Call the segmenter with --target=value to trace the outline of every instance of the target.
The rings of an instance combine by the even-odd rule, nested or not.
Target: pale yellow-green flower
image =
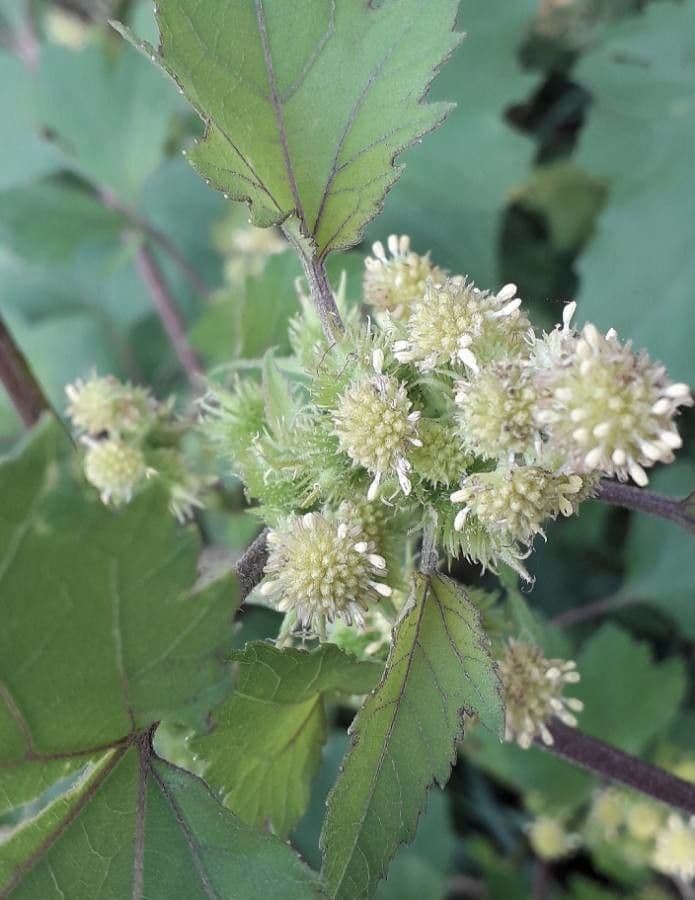
[[[129,383],[123,383],[111,375],[100,377],[93,375],[85,380],[79,379],[65,387],[65,391],[69,401],[66,412],[77,432],[88,435],[95,436],[105,433],[114,434],[130,433],[142,429],[152,422],[158,405],[147,389],[134,386]]]
[[[532,821],[527,829],[528,838],[534,852],[539,858],[548,862],[559,860],[569,855],[577,849],[580,842],[578,836],[568,832],[564,825],[558,818],[548,815],[541,815]]]
[[[376,349],[373,356],[374,374],[364,376],[349,385],[338,401],[333,417],[334,426],[341,450],[347,454],[353,462],[367,470],[374,477],[368,492],[368,499],[373,500],[378,496],[382,479],[390,475],[397,476],[403,495],[410,494],[412,486],[409,474],[412,467],[407,455],[412,448],[421,446],[416,425],[422,413],[413,410],[404,382],[391,375],[382,373],[383,351]]]
[[[84,459],[84,469],[87,480],[99,490],[102,501],[106,504],[120,505],[129,502],[137,489],[150,473],[142,453],[139,449],[117,438],[111,438],[100,441],[86,440],[88,448]]]
[[[446,279],[446,273],[430,262],[429,254],[422,256],[410,250],[410,240],[408,236],[390,235],[387,242],[388,254],[381,242],[374,242],[372,250],[374,256],[365,258],[365,270],[363,282],[364,301],[379,311],[388,312],[394,320],[398,320],[409,313],[414,303],[422,299],[428,280],[440,284]]]
[[[522,748],[529,748],[535,739],[539,738],[547,745],[553,745],[553,738],[548,726],[553,717],[570,726],[578,724],[574,714],[583,710],[583,704],[575,698],[564,698],[563,693],[566,686],[578,682],[580,678],[575,662],[558,659],[546,659],[539,647],[517,640],[510,640],[499,663],[499,671],[505,705],[505,739],[509,741],[515,740]]]
[[[543,399],[536,416],[546,431],[551,445],[565,456],[567,465],[577,472],[598,472],[624,480],[630,478],[642,487],[649,482],[645,469],[659,462],[672,462],[673,452],[682,442],[673,420],[680,406],[693,405],[688,385],[670,382],[662,365],[652,362],[645,353],[634,353],[629,344],[621,344],[613,330],[604,335],[589,322],[575,340],[573,350],[559,366],[540,373],[539,383],[543,388]]]
[[[427,283],[424,298],[414,306],[406,325],[407,337],[394,342],[394,355],[402,362],[412,362],[424,372],[443,366],[465,367],[475,372],[483,365],[493,360],[517,354],[525,345],[530,323],[521,309],[521,299],[516,296],[516,285],[507,284],[496,294],[478,289],[474,283],[462,277],[447,279],[443,285]]]
[[[576,475],[557,475],[535,466],[513,466],[499,468],[491,472],[472,474],[464,480],[459,490],[451,494],[451,502],[463,505],[456,515],[453,527],[461,532],[469,516],[474,516],[486,529],[503,534],[523,544],[531,543],[535,535],[542,532],[542,524],[558,515],[569,516],[575,512],[584,487],[583,479]]]
[[[658,871],[687,883],[695,879],[695,817],[691,817],[687,822],[681,815],[673,814],[668,817],[666,823],[657,834],[653,860],[653,865]]]
[[[299,628],[324,635],[326,623],[340,618],[348,624],[364,625],[364,615],[373,603],[392,594],[391,588],[382,580],[386,577],[386,562],[375,550],[374,545],[354,523],[341,522],[337,517],[318,513],[309,513],[303,516],[290,518],[282,527],[270,531],[268,537],[269,558],[265,568],[266,579],[260,589],[263,596],[271,598],[280,611],[294,614]]]
[[[521,361],[511,359],[491,364],[480,371],[457,383],[455,396],[459,432],[464,446],[468,452],[484,458],[514,461],[515,456],[519,456],[529,461],[540,453],[540,433],[534,417],[537,395],[532,370]]]
[[[418,425],[418,435],[422,443],[422,447],[413,449],[411,456],[413,469],[416,474],[430,482],[434,486],[442,485],[447,486],[458,483],[464,475],[470,464],[470,459],[464,451],[460,437],[450,422],[431,419],[421,419]]]

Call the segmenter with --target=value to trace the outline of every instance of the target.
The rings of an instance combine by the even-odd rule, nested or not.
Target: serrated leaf
[[[691,249],[695,242],[695,227],[691,199],[695,191],[695,101],[695,6],[690,3],[656,3],[607,33],[604,40],[582,58],[574,75],[592,97],[576,160],[592,174],[608,180],[609,195],[593,240],[580,260],[581,290],[578,298],[580,315],[602,328],[615,327],[622,338],[629,338],[666,364],[676,380],[693,380],[690,319],[695,262]]]
[[[324,855],[323,877],[331,897],[347,900],[371,895],[400,843],[412,840],[429,788],[435,780],[442,785],[447,781],[463,727],[463,714],[476,715],[484,727],[499,735],[503,726],[503,711],[495,665],[480,626],[479,614],[456,583],[441,575],[417,576],[412,607],[399,624],[383,679],[375,692],[368,697],[352,725],[352,746],[345,760],[344,769],[329,798],[327,818],[322,836]]]
[[[468,273],[485,287],[499,281],[498,250],[504,214],[511,192],[526,179],[535,145],[511,126],[505,114],[512,105],[526,101],[539,78],[521,67],[519,53],[538,5],[537,0],[516,0],[491,7],[489,0],[466,0],[461,4],[460,23],[466,34],[465,41],[434,83],[432,97],[456,101],[456,107],[445,127],[405,154],[406,169],[391,195],[382,215],[368,228],[368,237],[376,239],[393,232],[410,234],[417,252],[432,251],[432,260],[457,272]]]
[[[162,900],[218,896],[234,898],[317,897],[316,880],[287,847],[269,836],[256,833],[220,807],[201,781],[156,759],[150,740],[157,721],[165,717],[201,727],[210,708],[221,701],[229,686],[229,670],[222,657],[231,645],[236,593],[232,584],[219,582],[198,591],[195,586],[198,543],[191,530],[177,529],[159,491],[148,492],[116,514],[63,475],[59,460],[71,447],[57,423],[44,423],[18,455],[0,465],[0,608],[3,618],[0,653],[0,810],[17,812],[16,823],[4,837],[0,876],[0,897],[93,900],[94,896]]]
[[[159,61],[175,78],[206,123],[206,137],[189,156],[202,176],[232,197],[249,203],[253,223],[264,227],[293,218],[289,226],[311,242],[320,256],[356,243],[366,222],[379,211],[384,195],[400,173],[392,162],[399,152],[442,121],[450,105],[420,103],[436,69],[461,39],[453,29],[458,0],[386,0],[380,3],[356,3],[351,0],[304,0],[290,5],[282,0],[229,0],[214,7],[191,0],[170,0],[156,9],[160,35]]]
[[[96,896],[118,900],[127,897],[137,900],[209,900],[212,896],[237,900],[316,900],[320,895],[315,877],[286,846],[274,837],[254,831],[218,805],[202,781],[158,759],[152,754],[146,735],[135,744],[105,753],[87,769],[77,784],[12,833],[4,845],[0,869],[0,896],[30,900],[93,900]]]
[[[251,643],[231,658],[239,665],[235,692],[214,715],[214,731],[191,741],[191,747],[205,765],[205,779],[219,793],[224,803],[245,821],[259,825],[271,824],[276,832],[283,835],[291,830],[304,812],[309,800],[311,782],[320,763],[321,750],[326,738],[325,694],[361,695],[372,689],[381,675],[382,665],[359,661],[329,643],[309,652],[293,649],[278,649],[269,643]]]

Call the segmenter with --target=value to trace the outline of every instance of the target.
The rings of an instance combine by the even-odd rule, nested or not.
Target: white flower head
[[[117,506],[130,502],[136,490],[151,473],[140,450],[117,438],[110,438],[98,442],[86,437],[87,451],[84,460],[84,469],[87,480],[98,489],[103,503]]]
[[[417,425],[422,413],[413,410],[405,384],[393,376],[383,373],[383,353],[376,349],[373,356],[374,374],[361,377],[351,384],[339,398],[333,419],[340,450],[348,455],[355,465],[360,465],[374,476],[367,498],[373,501],[378,496],[382,480],[389,475],[396,475],[404,495],[410,495],[412,485],[409,477],[412,467],[407,454],[414,447],[421,447],[422,443],[418,436]]]
[[[408,236],[390,235],[387,242],[388,253],[380,241],[374,242],[372,250],[374,256],[365,258],[365,269],[363,287],[365,302],[381,312],[388,312],[395,321],[410,313],[411,306],[422,298],[428,281],[441,284],[446,278],[446,273],[430,262],[429,254],[422,256],[410,250],[410,240]]]
[[[261,587],[261,595],[272,598],[280,611],[294,613],[300,628],[324,635],[326,623],[340,618],[348,624],[363,625],[365,612],[382,597],[391,596],[391,589],[383,580],[386,575],[386,562],[356,524],[340,521],[337,517],[318,513],[309,513],[303,516],[290,518],[282,527],[272,530],[268,536],[269,557],[264,571],[268,577]]]
[[[474,372],[490,360],[506,356],[523,347],[526,343],[529,321],[521,310],[521,299],[516,296],[516,285],[507,284],[496,294],[478,289],[473,282],[462,277],[448,279],[443,285],[427,284],[424,299],[415,305],[406,325],[408,338],[394,342],[394,353],[399,362],[414,362],[423,372],[442,366],[464,367]]]
[[[687,883],[695,881],[695,817],[691,817],[687,822],[682,816],[674,813],[668,817],[667,822],[657,834],[653,860],[653,865],[658,871]]]

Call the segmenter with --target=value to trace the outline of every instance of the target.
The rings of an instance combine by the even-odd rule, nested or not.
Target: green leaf
[[[0,190],[27,183],[36,178],[56,171],[61,166],[61,154],[59,150],[41,139],[34,80],[28,76],[26,69],[18,59],[0,52],[0,119],[5,123],[0,149]]]
[[[456,583],[440,575],[417,576],[412,607],[399,624],[383,679],[375,692],[369,696],[352,725],[352,746],[346,758],[343,772],[330,796],[322,841],[324,852],[323,875],[331,897],[348,899],[371,895],[400,843],[411,841],[430,786],[436,780],[441,786],[447,781],[463,727],[463,714],[476,715],[484,726],[499,736],[503,726],[503,711],[495,668],[476,610]]]
[[[97,896],[119,900],[126,897],[165,900],[223,897],[233,900],[307,900],[320,897],[315,878],[287,846],[274,837],[254,831],[218,805],[202,781],[155,758],[146,736],[137,743],[106,753],[87,769],[77,784],[12,833],[3,848],[0,876],[0,897],[52,900],[92,900]]]
[[[120,239],[120,231],[123,227],[123,219],[119,214],[107,208],[94,197],[83,190],[48,182],[39,182],[29,186],[6,191],[0,194],[0,241],[24,258],[49,263],[65,259],[86,243]]]
[[[163,899],[219,896],[249,898],[318,897],[315,879],[282,842],[252,830],[219,806],[201,781],[158,760],[150,744],[156,722],[166,717],[201,728],[211,707],[221,701],[229,686],[229,670],[222,657],[232,643],[232,616],[237,603],[232,585],[220,581],[196,590],[196,567],[199,545],[191,530],[177,529],[167,509],[167,499],[157,491],[148,492],[117,514],[106,509],[62,474],[70,443],[55,422],[47,422],[37,429],[18,455],[0,465],[0,492],[4,498],[0,521],[0,604],[4,625],[0,638],[0,809],[15,812],[15,824],[5,836],[0,871],[0,897],[90,900],[96,896]]]
[[[42,50],[39,77],[39,111],[42,124],[53,132],[56,143],[63,149],[65,162],[96,185],[111,190],[128,202],[136,200],[145,180],[159,165],[162,160],[173,114],[180,106],[180,98],[161,75],[127,46],[113,60],[97,45],[90,45],[79,53],[48,45]]]
[[[693,550],[695,543],[693,535],[671,523],[645,515],[632,515],[626,547],[626,578],[620,590],[620,597],[647,603],[659,609],[679,626],[685,636],[695,639],[695,572],[693,568]],[[653,490],[678,498],[690,494],[695,487],[695,464],[682,461],[659,472],[650,480]]]
[[[499,280],[498,250],[504,211],[513,190],[525,181],[534,151],[533,142],[513,129],[505,116],[510,106],[525,101],[538,79],[521,68],[518,55],[538,6],[536,0],[517,0],[497,5],[493,14],[488,0],[468,0],[461,4],[460,23],[467,33],[464,43],[435,82],[432,97],[454,100],[457,105],[445,127],[405,154],[406,171],[392,193],[383,213],[369,228],[368,237],[381,239],[390,232],[411,234],[414,249],[423,253],[430,250],[436,263],[469,274],[484,286],[491,286]]]
[[[605,329],[615,326],[622,338],[629,338],[666,364],[675,379],[692,380],[691,302],[695,260],[691,251],[695,241],[695,225],[691,199],[695,192],[695,102],[695,6],[691,4],[658,3],[649,5],[644,13],[615,28],[601,44],[582,59],[573,76],[593,95],[586,126],[583,130],[577,161],[594,175],[608,179],[609,201],[599,221],[596,236],[581,260],[580,315]]]
[[[637,642],[626,632],[610,623],[600,628],[586,644],[577,660],[581,681],[572,687],[571,694],[584,701],[585,707],[579,718],[581,729],[629,752],[638,753],[666,729],[676,716],[685,694],[687,681],[683,661],[675,657],[656,663],[647,644]]]
[[[235,692],[214,715],[214,732],[191,740],[191,747],[204,764],[206,781],[218,791],[224,803],[245,821],[260,826],[270,822],[275,832],[284,835],[292,829],[307,808],[311,783],[319,765],[326,734],[325,694],[361,695],[373,689],[384,667],[376,663],[358,661],[331,644],[324,644],[312,652],[292,649],[278,649],[270,644],[260,642],[251,644],[231,657],[239,664]]]
[[[193,0],[170,0],[156,9],[160,33],[159,61],[172,74],[206,123],[206,138],[189,156],[202,176],[235,199],[249,202],[253,223],[266,227],[293,218],[289,226],[310,240],[319,256],[357,243],[365,223],[379,211],[385,193],[399,175],[392,161],[403,149],[443,120],[450,105],[420,103],[438,65],[460,41],[460,35],[452,32],[458,0],[386,0],[380,3],[356,3],[351,0],[308,0],[290,5],[280,0],[226,3],[224,12]]]

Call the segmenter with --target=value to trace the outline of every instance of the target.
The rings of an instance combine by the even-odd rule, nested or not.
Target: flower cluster
[[[172,403],[159,404],[148,390],[122,382],[110,375],[102,377],[94,375],[86,380],[79,379],[65,388],[69,402],[66,411],[76,435],[85,448],[84,469],[86,478],[99,492],[103,503],[118,506],[128,503],[143,486],[147,479],[157,478],[165,485],[169,493],[171,510],[181,522],[192,516],[194,509],[202,505],[200,497],[207,480],[192,473],[179,447],[180,431],[173,419]]]
[[[505,738],[509,741],[515,740],[521,747],[527,749],[537,737],[547,745],[553,745],[553,738],[548,726],[553,717],[570,726],[577,725],[576,713],[583,709],[583,703],[577,699],[563,697],[565,687],[581,680],[574,661],[555,659],[547,660],[538,646],[511,639],[499,664],[499,672],[505,704]]]
[[[366,263],[363,300],[374,312],[364,323],[346,297],[344,281],[336,298],[346,324],[344,337],[330,346],[306,297],[300,296],[302,312],[290,324],[290,339],[295,355],[282,372],[273,361],[266,361],[261,379],[237,380],[232,389],[213,387],[205,401],[203,427],[242,480],[258,514],[268,526],[286,571],[299,571],[300,546],[308,530],[320,529],[326,553],[331,533],[338,549],[348,537],[338,537],[339,511],[344,503],[372,505],[385,524],[369,541],[369,552],[389,560],[389,586],[399,586],[425,519],[436,522],[438,543],[449,557],[465,557],[493,570],[503,562],[528,578],[523,562],[548,520],[577,513],[581,503],[595,493],[601,475],[645,483],[647,469],[657,462],[669,462],[681,441],[674,421],[680,407],[693,403],[687,386],[670,382],[663,368],[610,332],[603,335],[592,325],[573,328],[574,303],[565,307],[562,324],[547,334],[533,330],[514,284],[486,291],[464,276],[451,276],[411,249],[408,238],[390,236],[387,250],[378,242]],[[272,562],[267,573],[278,588],[270,593],[307,628],[337,618],[357,622],[383,594],[370,587],[357,602],[332,569],[317,568],[310,588],[298,578],[282,577]],[[572,678],[562,669],[553,690]],[[382,542],[391,539],[400,549],[394,554]],[[308,513],[314,525],[301,524]]]

